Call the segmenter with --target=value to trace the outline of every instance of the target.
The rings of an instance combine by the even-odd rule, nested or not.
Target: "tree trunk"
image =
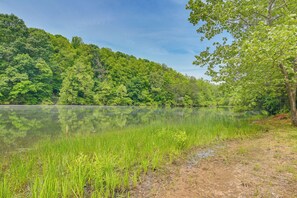
[[[293,126],[297,127],[297,110],[296,109],[292,112],[292,116],[291,117]]]
[[[297,116],[296,101],[296,88],[293,88],[293,90],[288,90],[289,92],[288,94],[290,106],[291,116],[291,118],[293,126],[296,126],[297,128]]]
[[[288,73],[282,64],[279,65],[279,66],[285,78],[285,82],[288,94],[288,96],[290,107],[291,117],[292,125],[296,127],[297,127],[297,116],[296,101],[297,87],[295,82],[290,82],[289,76]],[[294,66],[294,72],[296,68]]]

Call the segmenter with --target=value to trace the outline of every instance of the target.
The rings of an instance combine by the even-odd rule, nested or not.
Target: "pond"
[[[105,132],[132,126],[140,126],[149,125],[158,122],[182,122],[188,117],[194,116],[198,114],[198,108],[160,108],[138,107],[111,107],[89,106],[0,106],[0,147],[2,154],[13,151],[21,151],[31,147],[32,145],[40,140],[47,138],[57,138],[69,135],[78,134],[89,134]]]

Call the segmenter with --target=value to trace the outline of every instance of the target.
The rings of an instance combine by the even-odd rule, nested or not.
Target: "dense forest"
[[[213,76],[213,80],[219,79],[217,85],[201,79],[182,75],[164,64],[157,63],[144,59],[139,58],[119,52],[115,52],[108,48],[101,48],[92,44],[85,44],[81,38],[76,36],[70,40],[60,35],[53,35],[40,29],[26,27],[23,20],[14,15],[0,14],[0,104],[61,104],[84,105],[111,105],[156,106],[234,106],[239,110],[264,110],[271,114],[289,111],[289,105],[286,89],[282,82],[273,83],[274,76],[280,74],[271,70],[264,73],[255,73],[244,78],[233,76],[241,72],[234,68],[221,70],[221,78],[216,77],[215,71],[211,69],[208,73]],[[231,57],[230,62],[234,61],[231,52],[223,53],[223,47],[218,46],[218,50],[214,52],[214,58],[208,58],[208,52],[203,52],[195,63],[199,65],[207,65],[211,68],[221,64],[219,57],[225,54]],[[262,86],[255,85],[260,79],[267,82]]]
[[[206,81],[192,77],[185,76],[177,72],[163,64],[159,64],[148,60],[139,58],[119,52],[114,52],[110,49],[106,48],[100,48],[95,45],[89,44],[84,44],[83,40],[79,37],[73,37],[71,42],[66,38],[60,35],[53,35],[40,29],[26,27],[24,21],[14,15],[0,14],[0,104],[72,104],[79,105],[135,105],[158,106],[205,106],[221,104],[225,103],[223,99],[217,100],[221,94],[218,90],[218,86],[212,84]]]

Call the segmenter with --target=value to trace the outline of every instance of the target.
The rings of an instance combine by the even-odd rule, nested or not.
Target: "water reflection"
[[[183,108],[164,109],[156,108],[134,107],[109,107],[87,106],[0,106],[0,148],[2,152],[6,152],[30,147],[34,143],[43,138],[54,138],[78,133],[83,134],[98,133],[112,129],[118,129],[130,126],[144,125],[151,124],[155,122],[170,121],[178,122],[198,112],[197,109]]]

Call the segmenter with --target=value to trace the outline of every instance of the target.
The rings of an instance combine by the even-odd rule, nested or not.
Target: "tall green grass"
[[[253,134],[259,131],[258,127],[251,125],[246,121],[221,113],[206,112],[190,118],[184,118],[180,121],[174,122],[167,121],[155,123],[148,126],[138,127],[132,127],[116,131],[95,135],[66,137],[62,137],[54,141],[42,141],[31,150],[25,153],[14,154],[0,164],[0,197],[35,197],[41,198],[46,197],[50,198],[55,197],[113,197],[121,195],[128,195],[128,190],[139,182],[142,174],[144,174],[148,171],[155,170],[171,162],[178,157],[184,152],[193,147],[201,145],[206,145],[215,141],[241,137]]]

